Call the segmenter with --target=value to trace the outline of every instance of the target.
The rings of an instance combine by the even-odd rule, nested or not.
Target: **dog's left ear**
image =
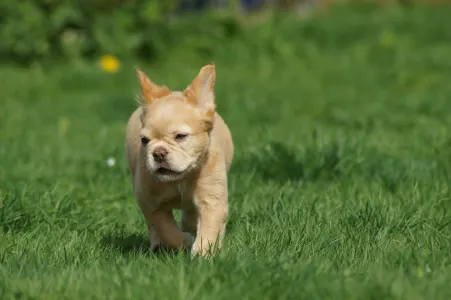
[[[215,113],[215,103],[214,86],[216,78],[216,73],[214,65],[207,65],[202,67],[199,73],[196,77],[192,82],[190,86],[185,89],[184,93],[190,102],[197,105],[205,115],[209,117],[213,117]]]
[[[140,103],[142,106],[149,105],[153,102],[159,98],[161,98],[170,94],[170,89],[166,86],[160,86],[152,82],[144,72],[137,68],[136,71],[139,82],[141,87],[142,93],[140,99]]]

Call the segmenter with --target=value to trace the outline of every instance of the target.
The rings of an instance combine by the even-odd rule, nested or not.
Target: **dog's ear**
[[[170,89],[166,86],[160,86],[152,82],[144,72],[137,68],[136,71],[137,75],[141,88],[142,94],[141,92],[140,103],[142,106],[151,104],[154,101],[170,94]]]
[[[184,93],[190,102],[197,105],[206,116],[213,117],[215,112],[215,101],[214,86],[216,78],[216,71],[214,65],[207,65],[202,67],[199,73],[189,86],[185,89]]]

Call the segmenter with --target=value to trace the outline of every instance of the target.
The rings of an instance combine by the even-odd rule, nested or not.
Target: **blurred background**
[[[318,0],[158,0],[3,0],[0,5],[0,59],[4,61],[26,63],[46,59],[56,60],[61,59],[94,58],[107,54],[126,59],[131,57],[154,61],[167,58],[172,52],[182,49],[185,54],[214,57],[215,52],[227,43],[236,39],[247,27],[265,23],[271,23],[277,13],[282,18],[304,18],[315,13],[320,13],[337,4],[350,3],[354,5],[371,4],[376,7],[390,5],[410,6],[414,4],[446,4],[446,0],[376,0],[372,1]],[[270,41],[260,41],[262,48],[275,47],[274,51],[282,51],[283,45],[267,45]],[[273,29],[267,28],[266,39],[276,31],[280,32],[283,28]],[[256,42],[260,37],[258,36],[248,43]],[[278,36],[273,36],[275,44]]]
[[[261,176],[266,180],[305,180],[305,176],[333,176],[339,167],[353,174],[360,162],[352,159],[340,165],[340,157],[354,147],[358,136],[365,147],[379,149],[383,155],[398,155],[392,160],[405,159],[404,150],[422,157],[427,153],[433,158],[446,147],[451,71],[451,49],[450,2],[437,0],[364,1],[355,0],[99,0],[5,0],[0,2],[0,89],[3,95],[0,104],[0,185],[36,184],[33,189],[47,189],[54,185],[56,177],[60,186],[77,186],[85,191],[85,180],[121,180],[129,188],[123,145],[125,125],[136,104],[134,99],[138,89],[134,68],[139,66],[155,81],[176,90],[185,88],[204,64],[215,63],[217,67],[216,90],[218,109],[231,128],[237,148],[237,159],[232,170],[236,176]],[[120,191],[119,199],[132,199],[130,190]],[[303,161],[302,155],[319,155],[316,160]],[[120,172],[108,169],[111,164],[120,168]],[[377,161],[377,155],[371,156],[367,159]],[[423,148],[432,144],[437,143],[435,148]]]

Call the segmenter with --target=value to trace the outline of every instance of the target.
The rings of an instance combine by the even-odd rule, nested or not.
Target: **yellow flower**
[[[120,66],[120,62],[119,61],[116,57],[109,55],[105,55],[101,57],[100,62],[100,66],[103,71],[110,73],[114,73],[118,71]]]

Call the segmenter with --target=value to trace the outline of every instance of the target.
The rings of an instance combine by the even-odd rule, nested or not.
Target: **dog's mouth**
[[[161,167],[156,170],[156,172],[157,174],[162,175],[178,175],[182,173],[166,168],[162,167]]]

